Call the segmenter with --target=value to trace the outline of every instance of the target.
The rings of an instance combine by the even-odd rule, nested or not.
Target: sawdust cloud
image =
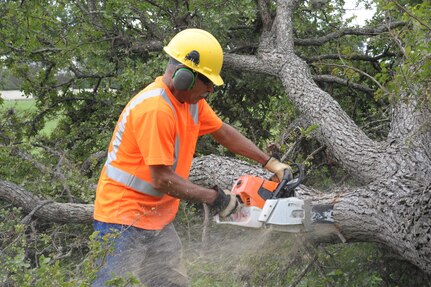
[[[189,271],[195,278],[208,277],[217,280],[221,276],[232,278],[242,283],[253,280],[249,276],[261,277],[260,282],[279,276],[281,280],[285,280],[285,274],[294,266],[298,266],[302,263],[307,262],[314,256],[315,251],[312,243],[317,239],[325,238],[330,241],[336,238],[332,224],[314,225],[310,231],[305,233],[292,233],[276,231],[271,229],[251,229],[234,226],[217,226],[209,231],[208,242],[203,242],[185,243],[184,255]],[[239,286],[248,286],[240,283]]]
[[[265,271],[258,271],[260,264],[264,265],[266,260],[271,260],[271,258],[277,258],[277,264],[282,268],[288,268],[292,260],[295,260],[300,252],[298,235],[284,232],[277,232],[267,229],[254,229],[240,228],[233,226],[222,226],[209,231],[208,242],[203,242],[185,243],[184,255],[190,275],[195,278],[206,277],[215,280],[219,280],[223,281],[223,276],[238,281],[246,280],[254,271],[264,273]]]
[[[272,276],[284,276],[295,262],[309,259],[310,255],[303,246],[306,242],[325,235],[333,236],[333,230],[324,226],[315,226],[312,233],[292,233],[276,231],[269,229],[253,229],[226,225],[209,228],[207,239],[203,242],[201,237],[187,238],[180,236],[183,242],[183,267],[178,270],[178,283],[181,279],[183,274],[188,274],[188,278],[193,281],[204,278],[207,283],[192,286],[218,286],[210,282],[224,282],[228,280],[233,280],[242,286],[244,281],[250,280],[249,276],[263,276],[263,281]],[[145,277],[155,281],[162,277],[172,275],[157,267],[173,259],[166,255],[151,259],[154,268],[145,271]],[[140,265],[123,267],[136,274],[142,271]],[[266,266],[268,262],[276,266],[272,272],[277,274],[267,274]]]

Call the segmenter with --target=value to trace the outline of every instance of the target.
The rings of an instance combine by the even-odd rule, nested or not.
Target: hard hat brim
[[[214,85],[218,86],[222,86],[224,83],[224,82],[220,75],[210,75],[212,76],[207,76],[207,78],[208,78],[212,81]]]

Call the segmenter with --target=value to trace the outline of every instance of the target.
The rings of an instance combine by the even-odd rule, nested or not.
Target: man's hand
[[[292,174],[292,170],[290,166],[286,164],[282,163],[276,159],[272,157],[270,157],[270,158],[267,162],[263,167],[265,168],[276,175],[276,178],[280,183],[283,178],[285,173],[286,172],[290,172],[288,173]]]
[[[226,217],[233,213],[236,209],[238,205],[238,201],[235,195],[231,194],[229,190],[223,190],[216,186],[213,189],[217,191],[217,196],[215,200],[210,206],[215,214],[217,214],[221,217]]]

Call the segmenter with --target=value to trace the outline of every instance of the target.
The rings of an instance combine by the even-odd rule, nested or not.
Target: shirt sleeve
[[[138,146],[146,165],[173,165],[174,161],[175,131],[175,121],[172,114],[163,110],[154,109],[146,112],[139,117],[133,124]]]
[[[205,100],[201,100],[199,104],[199,117],[200,125],[199,136],[212,133],[216,131],[221,128],[222,124],[222,120],[218,117],[214,111]]]

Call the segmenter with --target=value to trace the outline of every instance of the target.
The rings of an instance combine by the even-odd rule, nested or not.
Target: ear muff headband
[[[176,90],[191,90],[193,87],[195,83],[196,79],[196,73],[195,73],[190,69],[186,67],[182,66],[177,69],[174,73],[172,77],[173,79],[173,85]]]

